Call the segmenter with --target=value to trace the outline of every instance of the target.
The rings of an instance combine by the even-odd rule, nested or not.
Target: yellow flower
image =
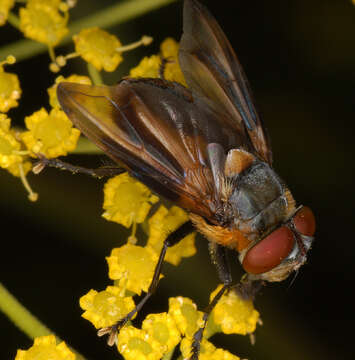
[[[190,299],[179,296],[174,298],[169,298],[169,314],[174,318],[178,328],[182,335],[186,336],[191,338],[199,328],[203,326],[203,319],[202,321],[203,313],[197,310],[197,306]]]
[[[149,314],[143,322],[142,325],[142,329],[144,330],[157,341],[161,344],[162,349],[163,353],[173,350],[175,346],[179,343],[181,338],[179,330],[177,328],[174,318],[170,314],[166,313],[162,313],[160,314]]]
[[[4,114],[0,113],[0,129],[7,131],[10,129],[11,122],[10,118],[8,118],[6,114]]]
[[[148,78],[157,78],[159,75],[159,71],[161,64],[161,60],[160,56],[156,55],[153,55],[149,57],[144,57],[139,64],[139,65],[134,68],[131,69],[130,72],[129,76],[133,78],[137,78],[141,77]]]
[[[21,155],[21,144],[16,138],[14,133],[10,127],[10,119],[4,114],[0,114],[0,167],[5,169],[9,171],[12,175],[16,176],[20,176],[20,171],[19,166],[21,165],[25,176],[33,165],[28,161],[28,156],[24,155]]]
[[[4,71],[3,67],[0,64],[0,112],[7,112],[11,108],[16,107],[18,104],[17,100],[21,97],[21,91],[20,84],[18,78],[16,74],[9,73]]]
[[[85,311],[82,315],[82,317],[90,321],[96,328],[100,328],[110,326],[121,319],[134,309],[135,305],[132,297],[124,297],[122,293],[125,293],[119,287],[113,286],[108,286],[105,291],[98,292],[94,290],[91,290],[85,295],[80,298],[80,307]]]
[[[186,212],[180,208],[176,206],[171,207],[168,211],[162,204],[152,217],[148,220],[149,228],[149,236],[147,246],[151,247],[158,255],[162,248],[164,241],[168,235],[170,233],[176,229],[182,224],[187,221],[189,218]],[[193,256],[196,252],[194,241],[196,234],[195,232],[188,235],[177,244],[167,250],[165,260],[174,265],[178,265],[180,262],[182,257],[186,257]]]
[[[110,72],[114,71],[123,59],[120,52],[116,50],[121,46],[121,44],[117,37],[101,29],[95,27],[82,30],[79,34],[73,36],[76,51],[86,62],[90,63],[100,71],[103,69],[106,71]]]
[[[172,38],[168,37],[170,38],[167,38],[161,43],[160,48],[163,58],[171,58],[176,59],[178,58],[179,44],[179,43]]]
[[[158,55],[153,55],[149,57],[144,57],[138,65],[134,68],[130,70],[130,74],[129,76],[134,78],[141,77],[150,77],[155,78],[160,76],[159,72],[161,67],[162,59],[163,57],[166,61],[164,68],[164,78],[167,80],[178,82],[185,86],[186,84],[178,62],[178,54],[179,44],[175,40],[171,38],[166,38],[162,43],[160,48],[162,56]]]
[[[49,88],[47,90],[49,97],[49,102],[50,104],[53,108],[60,107],[57,97],[56,90],[57,92],[57,87],[59,83],[64,81],[68,82],[72,82],[82,84],[91,85],[92,83],[89,77],[85,76],[77,75],[73,74],[66,78],[65,78],[61,75],[56,78],[55,80],[55,84],[53,85]]]
[[[75,149],[80,133],[79,129],[73,128],[73,125],[62,110],[53,108],[49,114],[43,107],[42,109],[25,118],[26,127],[30,130],[22,133],[22,140],[30,151],[35,154],[38,153],[44,154],[47,158],[54,158],[63,155],[67,155],[68,151],[71,151]]]
[[[126,326],[119,332],[118,337],[118,342],[117,344],[118,350],[121,354],[126,360],[160,360],[163,354],[161,350],[160,343],[154,339],[152,335],[143,330],[138,329],[132,326]]]
[[[20,29],[24,34],[27,37],[36,41],[46,44],[51,47],[55,47],[68,32],[67,24],[68,20],[68,13],[61,14],[59,10],[60,2],[54,1],[49,2],[45,0],[28,0],[26,7],[21,8],[19,13],[20,17]]]
[[[210,316],[213,318],[214,323],[220,327],[222,332],[226,334],[238,334],[245,335],[254,332],[259,319],[259,313],[254,308],[251,300],[242,300],[234,290],[230,290],[227,294],[223,295],[213,310]],[[215,291],[211,293],[210,300],[211,301],[218,291],[221,289],[222,285],[219,285]]]
[[[137,294],[140,295],[142,290],[146,293],[153,277],[156,262],[157,264],[158,256],[149,248],[128,244],[127,244],[121,247],[113,249],[110,256],[106,258],[109,266],[109,277],[113,280],[118,280],[119,288],[124,288]]]
[[[232,354],[226,350],[221,349],[217,349],[212,343],[204,339],[203,339],[201,343],[199,358],[201,360],[240,360],[239,357]],[[180,348],[182,355],[182,359],[189,359],[191,355],[191,349],[192,339],[184,338],[181,342]]]
[[[142,223],[145,219],[152,205],[160,199],[151,193],[148,187],[134,179],[126,173],[123,173],[111,179],[105,184],[104,191],[104,202],[103,207],[105,211],[102,216],[107,220],[119,223],[128,228],[134,223]]]
[[[179,44],[172,38],[166,38],[162,43],[160,48],[163,58],[167,60],[164,72],[164,76],[166,80],[174,81],[180,83],[185,86],[187,86],[183,74],[179,65],[178,56]]]
[[[0,166],[5,169],[13,165],[22,161],[20,156],[15,153],[20,150],[21,144],[18,142],[10,131],[10,119],[4,114],[0,114]]]
[[[57,345],[56,343],[56,339],[54,335],[49,335],[35,338],[33,346],[27,350],[18,350],[15,359],[16,360],[75,360],[75,354],[72,352],[70,350],[64,342],[62,342]]]
[[[4,25],[5,24],[8,17],[8,14],[12,7],[14,6],[15,0],[0,0],[0,26]]]

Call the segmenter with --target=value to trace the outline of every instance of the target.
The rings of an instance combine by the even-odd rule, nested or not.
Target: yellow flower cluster
[[[118,350],[125,359],[128,360],[144,359],[147,360],[158,360],[162,358],[163,354],[160,343],[149,333],[142,329],[138,329],[132,326],[127,326],[121,330],[118,336],[117,343]]]
[[[169,209],[162,205],[144,222],[151,207],[158,199],[151,194],[150,190],[125,173],[117,176],[106,183],[104,193],[105,217],[128,227],[135,223],[141,223],[148,236],[145,247],[129,243],[113,250],[107,259],[109,270],[109,278],[114,281],[114,286],[109,286],[105,291],[99,292],[92,290],[81,298],[80,304],[84,311],[83,316],[97,327],[109,327],[129,313],[135,307],[131,295],[141,295],[142,291],[147,292],[153,277],[155,267],[165,239],[173,231],[188,220],[188,215],[181,209],[175,206]],[[118,334],[116,341],[118,350],[126,360],[144,359],[157,360],[172,351],[181,342],[180,349],[185,359],[191,350],[191,343],[194,335],[198,329],[204,326],[203,312],[199,311],[192,300],[183,297],[169,298],[169,312],[148,315],[139,329],[130,324],[125,325]],[[217,349],[206,339],[218,332],[247,335],[253,332],[259,320],[259,314],[254,308],[252,302],[243,300],[233,290],[222,297],[210,316],[204,336],[200,355],[202,359],[220,359],[235,360],[239,358],[222,349]],[[196,251],[194,244],[195,233],[188,236],[178,244],[168,249],[165,260],[175,265],[179,264],[183,257],[192,256]],[[129,301],[126,312],[121,310],[126,306],[120,305],[122,301]],[[211,295],[211,300],[221,288],[219,287]]]
[[[103,207],[105,211],[102,215],[105,219],[119,223],[128,228],[131,227],[132,223],[142,223],[145,219],[152,205],[158,201],[158,197],[152,194],[150,190],[146,186],[130,177],[127,173],[123,173],[109,180],[106,184],[104,190],[104,195],[105,195]]]
[[[178,297],[169,299],[169,312],[175,320],[180,333],[188,338],[192,338],[195,333],[199,328],[203,326],[203,313],[197,310],[197,306],[191,299],[182,297]]]
[[[16,360],[75,360],[76,358],[75,354],[72,352],[64,342],[58,344],[54,335],[45,336],[39,337],[34,340],[34,345],[27,350],[18,350],[15,359]]]
[[[32,155],[39,154],[43,154],[49,158],[54,158],[63,155],[67,155],[67,152],[75,149],[77,141],[80,135],[80,131],[72,126],[72,124],[63,111],[58,108],[53,108],[49,114],[43,107],[42,109],[25,118],[25,123],[28,130],[22,133],[21,136],[24,143]]]
[[[122,46],[116,36],[110,34],[106,31],[105,31],[96,27],[94,28],[85,29],[73,37],[76,52],[86,61],[96,67],[99,71],[103,69],[106,71],[110,72],[114,71],[123,59],[121,53],[117,50]]]
[[[60,76],[56,82],[48,91],[50,95],[50,102],[54,108],[48,113],[46,109],[42,108],[24,119],[27,131],[14,130],[11,126],[11,119],[4,113],[19,105],[17,100],[21,97],[21,90],[19,80],[16,74],[9,73],[4,70],[4,65],[8,64],[12,64],[16,61],[13,56],[9,56],[6,60],[0,63],[0,167],[8,171],[15,176],[20,177],[25,187],[29,193],[30,200],[35,201],[37,198],[37,194],[33,193],[25,177],[32,167],[30,156],[35,158],[39,154],[46,156],[48,158],[54,158],[62,155],[66,155],[69,151],[73,151],[76,147],[80,132],[74,128],[72,123],[60,108],[55,94],[55,90],[58,83],[62,81],[69,81],[83,83],[91,83],[88,77],[72,75],[66,79]]]
[[[55,47],[68,32],[67,24],[69,19],[68,12],[68,7],[63,4],[60,0],[27,0],[26,7],[22,7],[19,12],[20,20],[20,29],[24,34],[27,37],[33,40],[46,44],[50,47]]]
[[[240,358],[223,349],[219,349],[215,347],[212,343],[205,339],[203,339],[201,345],[199,357],[200,360],[240,360]],[[192,339],[188,338],[184,338],[181,342],[180,348],[182,355],[183,359],[189,359],[191,355],[191,349]]]
[[[172,232],[189,219],[187,213],[177,206],[173,206],[168,210],[165,206],[161,205],[157,211],[152,215],[148,221],[149,227],[149,237],[147,242],[147,246],[153,249],[158,256],[163,246],[163,243],[168,234]],[[168,249],[164,260],[176,266],[180,264],[182,257],[190,257],[196,254],[195,241],[196,234],[194,231],[179,242],[179,243]]]
[[[17,135],[15,131],[11,129],[10,120],[5,114],[0,114],[0,167],[8,171],[15,176],[20,176],[20,172],[23,171],[25,175],[31,168],[31,164],[28,160],[28,156],[23,156],[22,153],[23,148],[21,143],[17,139]]]
[[[21,97],[21,90],[19,80],[16,74],[9,73],[4,70],[3,65],[5,63],[12,63],[13,58],[9,56],[6,61],[0,64],[0,112],[7,112],[12,108],[18,106],[17,100]]]
[[[175,40],[171,38],[166,38],[162,43],[160,47],[161,55],[153,55],[149,57],[144,57],[141,61],[138,66],[130,70],[130,77],[151,77],[155,78],[160,76],[160,70],[162,65],[162,61],[165,61],[164,69],[164,73],[163,75],[166,80],[174,81],[186,86],[186,83],[178,62],[178,54],[179,44]]]
[[[157,255],[148,247],[137,246],[132,244],[127,244],[121,247],[113,249],[110,256],[107,259],[109,270],[109,278],[116,281],[117,285],[134,293],[140,295],[142,291],[147,292],[150,283],[154,273],[154,269],[158,259]]]
[[[179,343],[182,356],[185,360],[191,356],[191,347],[194,333],[203,325],[203,313],[197,310],[197,306],[189,298],[178,297],[169,299],[169,311],[157,314],[150,314],[143,320],[141,328],[137,328],[129,324],[122,328],[116,339],[117,349],[126,360],[159,360],[164,356],[171,353]],[[110,326],[129,312],[134,309],[134,303],[132,298],[118,286],[109,286],[103,291],[99,292],[92,290],[80,299],[80,305],[85,311],[82,316],[92,322],[96,328]],[[27,350],[18,350],[15,360],[40,360],[44,359],[63,360],[74,360],[75,356],[62,341],[58,346],[54,335],[36,338],[32,347]],[[202,341],[199,358],[203,360],[240,360],[238,357],[225,350],[216,348],[205,336]],[[229,301],[231,292],[225,296],[225,302],[229,303],[229,309],[234,311],[241,318],[245,318],[241,322],[251,322],[251,318],[245,311],[243,300]],[[210,332],[209,336],[214,335]]]
[[[113,250],[107,260],[109,268],[109,276],[114,282],[115,286],[108,287],[105,292],[98,293],[93,290],[81,298],[80,305],[85,310],[84,317],[93,323],[95,327],[113,325],[117,320],[121,319],[132,310],[134,306],[131,299],[132,294],[141,295],[142,291],[147,292],[153,276],[159,253],[165,239],[171,232],[188,219],[187,213],[177,207],[167,208],[160,206],[154,215],[149,218],[147,227],[148,239],[145,247],[140,246],[129,243]],[[192,339],[197,330],[203,326],[203,312],[197,310],[197,306],[189,298],[177,297],[169,299],[169,312],[159,314],[151,314],[143,321],[142,328],[138,329],[131,325],[127,325],[121,329],[117,337],[117,346],[120,353],[128,360],[134,360],[135,358],[157,360],[174,349],[184,336],[185,339],[181,343],[181,350],[185,358],[191,346]],[[253,307],[252,302],[242,300],[235,292],[231,291],[222,297],[212,313],[204,335],[210,337],[216,332],[233,333],[245,335],[253,332],[259,320],[259,314]],[[137,181],[125,175],[125,183],[131,185],[123,189],[118,188],[118,192],[105,188],[105,195],[115,202],[120,203],[120,207],[131,209],[130,204],[135,203],[143,204],[151,196],[149,190],[141,191],[135,188]],[[168,250],[171,258],[166,260],[177,265],[183,256],[192,256],[195,252],[194,237],[189,236],[182,240],[183,246],[177,245]],[[217,349],[205,339],[202,345],[201,356],[205,359],[226,359],[237,360],[237,357],[221,349]],[[124,315],[121,310],[117,310],[117,296],[108,296],[107,292],[109,288],[116,289],[110,291],[130,301],[130,307]],[[137,219],[141,209],[141,205],[135,207],[132,217]],[[211,295],[211,300],[220,289],[219,287]],[[100,300],[95,300],[101,293]],[[114,179],[123,177],[120,175]]]
[[[254,308],[251,300],[242,300],[235,291],[230,291],[220,299],[211,314],[214,324],[220,327],[221,331],[226,334],[235,334],[246,335],[255,331],[259,318],[259,313]],[[210,302],[221,288],[221,284],[215,291],[211,293]]]
[[[97,328],[109,326],[121,319],[135,307],[134,301],[131,296],[125,296],[125,292],[117,286],[108,286],[105,291],[98,292],[94,290],[90,290],[86,295],[80,298],[80,307],[85,311],[82,315],[82,317],[88,320]]]

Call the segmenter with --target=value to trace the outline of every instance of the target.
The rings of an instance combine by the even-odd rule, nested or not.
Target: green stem
[[[73,35],[83,28],[95,26],[103,28],[107,28],[113,25],[120,24],[145,14],[173,2],[177,0],[131,0],[129,1],[121,2],[115,5],[106,8],[91,15],[76,21],[69,27],[69,32],[67,36],[63,38],[60,45],[64,45],[70,42]],[[10,54],[15,56],[18,61],[26,59],[47,51],[47,45],[30,40],[21,40],[17,42],[0,48],[0,60]]]
[[[22,305],[18,301],[0,282],[0,309],[7,317],[28,336],[33,339],[40,336],[47,335],[53,333],[44,325]]]
[[[52,46],[48,46],[48,50],[49,56],[52,62],[55,63],[56,59],[54,48]]]
[[[0,282],[0,310],[21,330],[26,334],[29,338],[34,339],[37,337],[53,334],[53,332],[43,324],[20,303]],[[86,360],[83,356],[75,351],[76,350],[71,349],[76,355],[76,360]],[[57,342],[63,341],[57,337]]]
[[[20,25],[20,21],[18,16],[11,12],[9,12],[7,21],[14,27],[17,29],[19,29]]]
[[[103,153],[98,147],[86,138],[84,137],[80,137],[77,146],[74,150],[69,153],[74,154],[88,154],[95,155],[97,154],[102,155]]]
[[[90,63],[87,63],[88,72],[91,79],[94,85],[102,85],[103,83],[100,72],[96,69],[96,67]]]

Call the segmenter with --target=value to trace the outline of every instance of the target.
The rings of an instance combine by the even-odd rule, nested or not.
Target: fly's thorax
[[[294,211],[295,203],[288,189],[268,164],[257,159],[251,154],[243,150],[235,149],[230,151],[225,162],[225,170],[224,177],[218,182],[221,196],[214,210],[214,217],[209,219],[190,213],[190,218],[200,232],[211,241],[241,252],[251,247],[265,236],[281,223],[288,219]]]
[[[269,165],[256,159],[251,165],[242,172],[236,175],[230,180],[235,184],[228,200],[228,206],[231,212],[232,218],[232,225],[244,234],[250,240],[255,241],[270,232],[278,225],[288,219],[295,210],[295,202],[290,192],[284,183]]]

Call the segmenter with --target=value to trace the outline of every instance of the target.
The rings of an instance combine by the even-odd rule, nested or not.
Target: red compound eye
[[[248,251],[243,261],[243,267],[248,273],[257,274],[263,273],[271,270],[281,263],[289,254],[293,248],[295,241],[293,233],[288,227],[282,226],[267,236]]]
[[[293,219],[293,222],[295,227],[298,232],[304,235],[309,236],[313,236],[315,232],[316,226],[315,219],[314,215],[312,211],[309,207],[304,206],[297,212]]]

